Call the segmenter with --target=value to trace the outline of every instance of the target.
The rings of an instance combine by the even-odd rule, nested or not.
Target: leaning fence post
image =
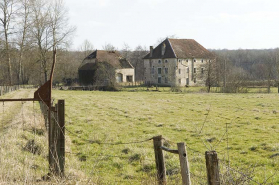
[[[157,177],[159,185],[165,185],[166,183],[166,173],[165,162],[163,152],[161,148],[163,145],[163,139],[161,135],[153,138],[154,149],[155,155],[156,166],[157,172]]]
[[[208,185],[220,185],[219,170],[218,162],[217,153],[216,151],[206,151],[205,153],[206,163],[207,173],[208,181]]]
[[[190,175],[190,171],[189,166],[187,155],[186,147],[184,142],[180,143],[177,143],[178,150],[180,163],[181,170],[182,182],[183,185],[191,185]]]

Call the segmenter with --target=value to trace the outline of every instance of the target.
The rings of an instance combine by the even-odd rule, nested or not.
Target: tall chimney
[[[150,46],[150,57],[154,56],[153,55],[153,46]]]

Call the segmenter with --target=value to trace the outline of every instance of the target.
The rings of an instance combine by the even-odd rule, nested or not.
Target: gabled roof
[[[133,68],[133,67],[130,62],[123,58],[119,52],[115,51],[96,50],[95,51],[86,57],[79,68],[79,70],[89,70],[94,66],[95,62],[106,62],[110,64],[117,69],[128,68]]]
[[[153,48],[153,53],[152,57],[150,57],[150,53],[145,56],[144,59],[168,58],[214,58],[214,55],[193,39],[168,39],[168,38],[165,40],[154,49]],[[165,43],[166,49],[166,50],[163,56],[162,54],[162,47]]]

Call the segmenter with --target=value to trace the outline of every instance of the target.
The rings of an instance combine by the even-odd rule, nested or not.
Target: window
[[[133,76],[129,75],[126,76],[126,81],[129,82],[133,82]]]
[[[165,74],[168,74],[168,68],[165,68]]]
[[[201,74],[204,74],[204,68],[201,68]]]
[[[161,75],[162,72],[161,68],[158,68],[158,75]]]
[[[161,61],[161,60],[159,60],[158,62],[160,65]]]
[[[165,63],[168,63],[168,60],[165,60]]]
[[[165,83],[168,83],[168,79],[169,78],[165,77]]]
[[[179,81],[179,84],[181,84],[181,79],[177,80]]]
[[[196,73],[196,69],[195,67],[193,72]]]
[[[196,62],[195,58],[194,61],[195,62]]]
[[[196,83],[196,78],[194,78],[194,83]]]
[[[203,59],[201,61],[203,64]]]
[[[158,83],[161,83],[161,77],[158,77]]]
[[[153,66],[151,70],[151,74],[154,74],[155,71],[154,66]]]
[[[179,74],[181,74],[181,69],[179,69]]]
[[[186,68],[187,73],[189,73],[189,67]]]
[[[185,61],[188,62],[188,59]]]
[[[181,61],[182,60],[179,60],[179,64]]]

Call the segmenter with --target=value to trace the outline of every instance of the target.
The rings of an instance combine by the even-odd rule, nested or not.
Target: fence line
[[[0,96],[2,96],[6,94],[20,89],[20,86],[19,85],[16,85],[12,86],[0,86]]]
[[[155,163],[157,167],[157,173],[158,183],[163,185],[167,183],[166,180],[166,170],[164,158],[163,151],[172,153],[179,154],[179,150],[170,149],[164,146],[162,141],[165,140],[166,142],[175,143],[166,139],[161,136],[157,136],[138,141],[128,142],[123,143],[119,142],[108,142],[104,143],[99,141],[90,140],[86,139],[79,135],[68,130],[65,126],[61,127],[57,118],[54,113],[52,114],[53,118],[54,124],[56,124],[58,129],[63,129],[72,135],[77,137],[89,144],[95,143],[101,145],[116,145],[137,144],[147,142],[153,140],[154,145],[155,157]],[[198,177],[199,179],[202,177],[199,177],[190,172],[189,165],[186,152],[186,146],[185,151],[181,154],[182,158],[180,158],[181,173],[183,185],[191,185],[190,174],[192,174],[194,180],[201,184],[203,184],[196,180]],[[221,182],[219,176],[219,170],[218,163],[214,168],[214,164],[216,164],[216,160],[219,161],[221,160],[217,158],[217,153],[214,151],[216,155],[214,159],[209,160],[206,164],[208,168],[207,172],[208,176],[207,180],[210,185],[219,185]],[[88,156],[85,157],[108,157],[125,159],[129,159],[130,157],[123,156],[107,155],[94,155]],[[228,168],[236,172],[245,177],[251,181],[260,185],[262,184],[254,180],[243,172],[234,169],[228,166]],[[47,105],[41,105],[41,109],[45,116],[47,113],[47,108],[42,108]],[[191,150],[195,153],[202,154],[200,152],[187,146]],[[73,155],[78,155],[81,153],[64,152]],[[208,151],[205,156],[211,155],[212,151]],[[220,163],[223,165],[227,167],[227,164]],[[160,154],[156,154],[159,149]],[[160,142],[156,144],[155,140]],[[57,154],[53,154],[54,158]],[[213,169],[214,173],[210,173]],[[42,101],[41,104],[45,104]],[[64,131],[63,133],[64,137],[65,135]],[[226,129],[225,135],[227,133]],[[204,180],[207,178],[202,178]],[[57,163],[57,159],[55,162]],[[64,165],[62,168],[64,169]],[[213,180],[209,179],[213,178]],[[273,176],[269,177],[270,178]]]

